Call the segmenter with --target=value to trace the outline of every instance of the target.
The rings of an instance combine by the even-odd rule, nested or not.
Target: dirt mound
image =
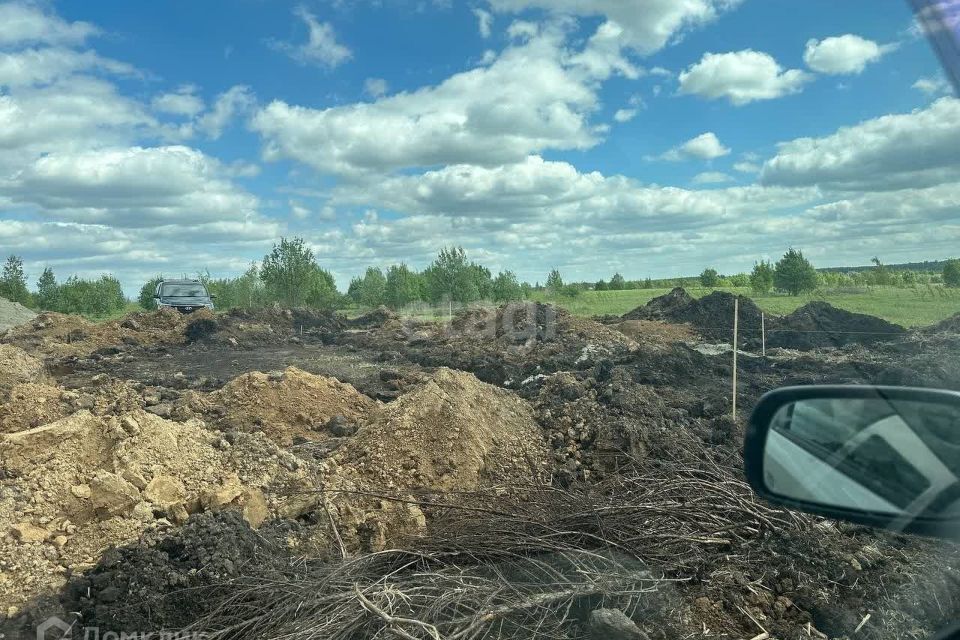
[[[292,338],[314,338],[326,343],[332,342],[346,327],[347,323],[343,316],[335,312],[305,308],[285,309],[275,306],[261,309],[232,309],[224,314],[217,316],[219,327],[219,339],[229,341],[230,337],[242,344],[249,343],[275,342]]]
[[[851,312],[837,308],[823,301],[813,301],[776,321],[767,339],[768,346],[805,350],[827,347],[837,347],[855,343],[868,344],[890,340],[907,332],[904,328],[873,316]]]
[[[190,513],[237,507],[254,527],[283,505],[285,493],[314,486],[315,480],[303,462],[272,444],[260,434],[232,434],[229,439],[194,420],[179,424],[139,410],[119,416],[98,417],[84,410],[43,426],[0,436],[0,534],[0,558],[18,558],[18,563],[5,567],[5,580],[0,581],[0,613],[62,585],[66,573],[80,571],[95,564],[105,549],[136,539],[146,529],[162,529],[184,522]]]
[[[12,302],[4,298],[0,298],[0,334],[3,334],[6,330],[20,325],[30,321],[36,316],[35,312],[16,302]]]
[[[80,410],[88,410],[96,416],[119,415],[144,407],[144,401],[141,393],[130,382],[102,377],[97,379],[95,386],[77,390],[69,390],[43,383],[25,383],[14,386],[6,403],[0,403],[0,433],[11,433],[37,427],[66,417]]]
[[[706,340],[731,343],[733,338],[734,301],[739,297],[739,345],[748,348],[759,346],[761,342],[761,309],[751,300],[742,296],[735,296],[727,292],[715,291],[700,299],[693,299],[683,288],[675,288],[669,293],[654,299],[645,305],[625,314],[623,320],[656,320],[674,323],[687,323],[692,325]]]
[[[941,333],[952,334],[960,334],[960,313],[958,313],[945,319],[940,322],[930,326],[920,329],[918,332],[928,334],[937,334]]]
[[[636,343],[619,331],[587,318],[577,317],[552,305],[535,302],[513,302],[495,308],[485,307],[471,308],[456,315],[449,324],[409,321],[403,323],[394,321],[367,332],[344,334],[339,341],[351,346],[379,351],[384,361],[402,358],[427,367],[446,366],[473,373],[482,381],[516,388],[528,377],[565,369],[585,369],[603,359],[621,359],[629,356],[637,347]]]
[[[383,549],[391,540],[423,533],[428,521],[413,495],[470,492],[482,487],[502,487],[501,500],[515,498],[531,485],[549,482],[548,450],[528,404],[511,393],[481,382],[471,374],[440,368],[421,388],[405,394],[376,413],[371,422],[365,425],[328,460],[322,463],[328,508],[338,523],[339,534],[347,545],[368,550]],[[395,500],[381,500],[386,496],[396,496]]]
[[[370,423],[362,426],[354,438],[335,454],[334,460],[344,474],[355,475],[364,484],[393,489],[467,490],[483,485],[523,482],[528,484],[541,476],[544,469],[545,446],[529,405],[508,391],[483,383],[471,374],[441,368],[420,388],[383,407]]]
[[[697,335],[690,327],[680,324],[674,324],[665,322],[648,320],[625,320],[607,325],[619,331],[628,337],[638,342],[658,343],[687,342],[697,340]]]
[[[184,342],[183,329],[186,317],[173,310],[166,309],[148,313],[138,312],[117,320],[99,323],[91,322],[80,316],[48,312],[38,315],[30,322],[8,331],[2,341],[16,345],[32,353],[56,357],[85,356],[102,349],[108,349],[122,345],[126,347],[159,343],[177,344]]]
[[[369,328],[381,326],[389,321],[399,319],[399,314],[382,305],[377,308],[348,321],[349,328]]]
[[[289,366],[285,371],[267,374],[255,372],[239,376],[217,391],[208,395],[207,401],[220,415],[216,422],[224,429],[245,430],[260,430],[272,440],[283,446],[289,446],[296,440],[319,440],[344,433],[331,433],[331,420],[337,418],[334,429],[346,429],[366,422],[377,409],[379,403],[360,393],[352,386],[331,378],[311,374]]]
[[[624,320],[672,320],[675,312],[694,302],[694,298],[687,293],[684,288],[678,287],[666,294],[652,299],[646,304],[636,308],[620,317]]]
[[[35,382],[43,382],[46,378],[44,364],[21,349],[10,345],[0,344],[0,402],[5,399],[12,388],[18,383]]]

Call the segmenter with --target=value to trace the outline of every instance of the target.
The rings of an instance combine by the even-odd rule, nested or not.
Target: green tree
[[[652,278],[648,277],[643,281],[642,288],[645,289],[652,289],[653,287],[653,283]]]
[[[290,240],[282,237],[279,244],[275,244],[271,252],[264,257],[259,275],[265,286],[269,298],[288,307],[301,306],[311,294],[311,288],[314,284],[319,268],[315,261],[312,250],[307,246],[302,238],[296,237]]]
[[[873,257],[871,261],[875,266],[872,272],[873,280],[873,284],[887,286],[893,284],[893,275],[889,269],[884,265],[882,263],[878,257]]]
[[[162,281],[163,277],[162,275],[157,275],[146,282],[141,288],[138,295],[138,304],[144,309],[149,310],[153,310],[157,308],[156,300],[154,298],[157,285]]]
[[[386,305],[394,309],[399,309],[419,299],[421,295],[421,284],[419,274],[409,269],[406,264],[401,263],[400,265],[393,265],[387,270],[384,296]]]
[[[512,271],[505,270],[500,272],[493,281],[492,290],[492,299],[497,302],[504,302],[523,299],[524,296],[522,288],[515,275]]]
[[[58,303],[58,285],[53,270],[49,266],[45,268],[37,282],[37,289],[36,300],[38,308],[44,310],[56,310]]]
[[[622,290],[626,288],[625,281],[624,277],[619,273],[615,273],[611,278],[609,285],[609,290]]]
[[[355,276],[351,280],[348,286],[346,297],[354,304],[360,304],[362,286],[363,282],[363,278],[359,276]]]
[[[375,307],[385,303],[386,278],[381,270],[375,267],[368,267],[362,280],[360,288],[360,303],[367,307]]]
[[[546,285],[547,292],[558,293],[563,289],[564,285],[562,277],[559,271],[555,268],[550,271],[550,272],[547,278]]]
[[[609,286],[605,280],[601,279],[595,283],[594,288],[597,291],[605,291],[609,289]]]
[[[731,286],[736,287],[745,287],[750,285],[750,279],[748,274],[744,273],[738,273],[740,274],[735,274],[729,277],[729,282]]]
[[[308,306],[321,309],[333,309],[341,304],[341,296],[336,288],[335,279],[331,273],[314,263],[306,278],[306,295],[303,302]]]
[[[720,278],[718,273],[715,269],[707,268],[699,275],[699,282],[702,287],[711,288],[717,287],[720,283]]]
[[[949,287],[960,287],[960,259],[952,259],[946,261],[943,267],[942,274],[942,279],[944,284]]]
[[[803,256],[802,251],[790,248],[786,254],[775,264],[773,281],[774,287],[791,295],[796,296],[802,293],[815,290],[818,283],[817,272],[811,263]]]
[[[24,271],[22,258],[11,254],[4,265],[0,279],[0,296],[14,302],[18,302],[25,305],[29,305],[31,301],[31,297],[27,285],[26,277]]]
[[[749,278],[749,282],[752,289],[755,294],[762,295],[768,294],[774,285],[774,269],[771,262],[761,260],[755,264]]]
[[[468,263],[465,252],[461,247],[442,248],[437,257],[424,272],[425,286],[429,300],[434,303],[450,300],[460,302],[472,302],[480,299],[481,291],[478,283],[481,279],[482,274],[477,270],[475,265]]]

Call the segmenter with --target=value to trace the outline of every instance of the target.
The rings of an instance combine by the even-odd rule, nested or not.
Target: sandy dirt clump
[[[282,505],[285,492],[314,486],[313,476],[304,462],[278,448],[261,434],[235,434],[229,439],[195,419],[179,424],[139,410],[119,416],[100,417],[84,409],[67,417],[39,427],[0,436],[0,586],[0,615],[60,586],[67,574],[94,566],[105,549],[135,540],[147,529],[168,527],[185,522],[191,513],[235,507],[252,526],[258,526]]]
[[[47,380],[43,363],[19,348],[11,345],[0,344],[0,401],[4,400],[14,386],[20,383],[41,383]]]
[[[249,430],[254,429],[261,430],[272,440],[283,446],[289,446],[297,439],[316,440],[345,435],[359,424],[367,421],[369,416],[378,409],[379,403],[360,393],[353,386],[329,377],[313,375],[292,366],[281,372],[268,373],[254,372],[241,375],[207,397],[207,403],[222,415],[217,423],[225,429]]]

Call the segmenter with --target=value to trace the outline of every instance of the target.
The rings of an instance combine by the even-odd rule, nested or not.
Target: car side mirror
[[[160,300],[161,298],[162,297],[158,295],[154,295],[153,298],[155,300]]]
[[[217,297],[216,295],[210,294],[209,297],[211,300],[215,300]]]
[[[824,516],[902,532],[960,539],[960,392],[915,388],[849,385],[845,386],[811,386],[780,388],[763,396],[752,413],[746,435],[744,447],[745,476],[755,492],[774,504]]]

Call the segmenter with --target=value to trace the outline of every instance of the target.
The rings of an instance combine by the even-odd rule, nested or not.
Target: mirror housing
[[[751,416],[744,441],[745,477],[754,491],[771,503],[818,515],[896,531],[960,540],[960,393],[942,390],[862,385],[811,386],[780,388],[761,397]]]

